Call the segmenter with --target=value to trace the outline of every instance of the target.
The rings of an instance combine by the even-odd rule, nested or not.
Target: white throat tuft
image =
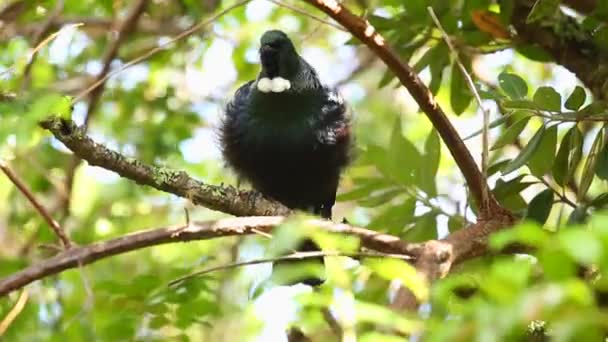
[[[262,77],[257,82],[257,89],[262,92],[266,93],[271,92],[280,93],[285,91],[291,88],[291,84],[290,81],[281,77],[276,77],[272,79],[266,77]]]

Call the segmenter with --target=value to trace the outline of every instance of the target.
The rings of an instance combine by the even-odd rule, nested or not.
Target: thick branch
[[[258,217],[234,218],[196,223],[192,223],[186,226],[180,226],[161,228],[139,232],[114,239],[85,246],[72,248],[44,261],[40,262],[0,280],[0,296],[3,296],[32,282],[68,269],[91,263],[101,259],[156,245],[168,243],[210,239],[227,236],[256,234],[260,232],[268,232],[285,221],[284,217],[267,217]],[[359,237],[363,246],[383,252],[415,256],[420,250],[419,245],[403,242],[395,236],[377,233],[377,232],[344,224],[335,224],[329,221],[316,219],[312,219],[304,223],[332,233],[345,234]]]
[[[486,207],[482,206],[483,193],[487,183],[466,146],[453,126],[426,86],[411,67],[401,61],[399,57],[379,33],[375,32],[375,28],[362,18],[355,15],[335,0],[304,0],[326,13],[342,25],[354,36],[368,46],[390,69],[407,89],[430,120],[454,158],[467,183],[471,193],[474,199],[481,209],[482,216],[490,216],[495,212],[504,212],[490,192]]]
[[[523,0],[518,0],[514,9],[511,22],[516,29],[518,38],[524,42],[537,45],[551,55],[555,62],[563,66],[575,74],[591,91],[596,99],[608,99],[608,61],[604,53],[599,50],[590,34],[584,34],[585,29],[572,18],[565,15],[560,15],[549,18],[551,24],[543,24],[543,21],[531,23],[527,23],[526,19],[531,9],[530,4]],[[550,27],[560,27],[559,33]]]
[[[137,160],[125,156],[102,145],[96,143],[85,134],[83,127],[78,127],[73,121],[61,119],[57,117],[50,117],[40,124],[53,133],[57,139],[64,143],[78,157],[86,160],[89,164],[113,171],[124,177],[145,185],[189,199],[195,204],[201,205],[211,209],[217,210],[237,216],[249,216],[286,215],[291,211],[276,201],[272,201],[263,197],[260,193],[252,191],[241,191],[231,186],[221,186],[209,185],[192,178],[184,172],[145,164]]]
[[[231,187],[223,187],[204,184],[190,177],[185,172],[150,166],[131,158],[126,157],[95,142],[85,135],[83,128],[77,126],[71,121],[55,117],[51,117],[40,124],[49,130],[79,157],[87,160],[90,164],[104,167],[134,181],[183,197],[190,198],[194,203],[239,216],[262,215],[280,215],[289,213],[288,209],[278,203],[265,199],[258,192],[239,191]],[[420,244],[409,244],[394,236],[381,234],[373,231],[342,224],[334,224],[328,221],[315,221],[315,225],[332,232],[356,235],[360,237],[364,246],[381,252],[410,255],[415,258],[417,269],[428,281],[433,281],[446,275],[454,264],[485,254],[487,250],[487,240],[491,233],[513,224],[514,220],[509,212],[494,213],[492,219],[484,220],[456,232],[443,240],[437,241],[433,240]],[[255,224],[248,221],[223,220],[213,224],[208,223],[204,226],[197,225],[186,229],[170,228],[134,234],[138,238],[124,237],[128,241],[116,240],[86,247],[85,252],[78,246],[73,254],[63,253],[65,260],[58,256],[19,273],[9,278],[29,282],[62,270],[74,266],[79,259],[86,263],[108,256],[134,249],[167,242],[209,238],[220,236],[252,233],[254,229],[264,231],[281,222],[282,218],[270,218],[266,221],[262,218],[256,218]],[[407,290],[403,290],[394,305],[395,308],[414,308],[417,302]],[[0,295],[2,287],[3,282],[0,282]],[[238,222],[238,224],[225,223]]]
[[[484,255],[488,253],[488,241],[491,234],[513,225],[516,221],[511,214],[498,214],[487,220],[480,220],[479,222],[459,230],[439,241],[433,240],[428,241],[420,245],[416,261],[414,265],[421,276],[429,283],[431,283],[447,275],[454,266],[462,262]],[[406,288],[401,287],[391,306],[393,309],[414,311],[418,307],[419,303],[413,293]]]

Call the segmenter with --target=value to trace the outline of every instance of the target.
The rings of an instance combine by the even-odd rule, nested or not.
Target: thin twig
[[[170,243],[212,239],[230,236],[242,236],[254,234],[253,229],[268,232],[285,222],[286,218],[279,216],[252,217],[234,218],[203,222],[192,222],[188,228],[181,225],[136,232],[113,239],[84,246],[75,246],[50,258],[31,265],[26,268],[0,280],[0,297],[5,295],[32,282],[61,272],[68,269],[80,267],[108,257],[152,246]],[[326,232],[334,234],[341,234],[358,237],[364,247],[386,253],[409,255],[414,258],[420,251],[420,245],[416,243],[408,243],[395,236],[345,224],[340,224],[320,219],[308,219],[304,223]]]
[[[56,5],[52,12],[48,15],[46,20],[38,30],[35,35],[34,39],[35,45],[39,45],[42,41],[43,37],[49,33],[52,27],[54,21],[57,17],[63,11],[64,5],[64,0],[58,0]],[[30,79],[30,73],[37,56],[37,53],[33,53],[30,58],[24,69],[23,76],[22,86],[22,90],[26,89],[29,85]]]
[[[182,208],[184,209],[185,219],[186,223],[185,225],[187,228],[190,224],[191,220],[190,221],[190,216],[189,211],[187,207]]]
[[[251,230],[256,234],[266,238],[268,239],[272,239],[273,238],[272,234],[267,233],[256,229]]]
[[[229,12],[250,2],[252,0],[242,0],[218,13],[208,19],[197,24],[183,31],[182,33],[150,50],[142,55],[126,63],[115,71],[109,73],[102,78],[98,80],[74,97],[73,103],[80,100],[90,92],[108,79],[123,72],[126,69],[138,63],[163,50],[168,46],[196,32],[206,26],[210,24]]]
[[[56,32],[50,35],[37,45],[32,50],[26,57],[28,61],[34,56],[38,53],[38,51],[48,44],[54,39],[61,34],[67,30],[76,27],[81,26],[81,24],[76,24],[68,26],[62,28]],[[13,72],[19,62],[15,62],[12,66],[0,72],[0,77],[6,74]]]
[[[568,205],[573,208],[577,208],[577,205],[569,199],[557,189],[554,189],[548,181],[543,177],[535,177],[544,184],[547,188],[552,190],[560,199],[562,202]],[[562,190],[566,188],[564,187],[563,186]]]
[[[102,59],[102,68],[96,78],[96,81],[101,81],[90,94],[88,106],[85,114],[84,125],[86,129],[96,108],[100,99],[105,83],[105,77],[109,73],[112,61],[114,60],[118,53],[119,48],[122,43],[135,27],[139,18],[143,13],[148,1],[146,0],[139,0],[130,10],[125,19],[121,22],[114,39],[107,49]],[[77,100],[73,100],[74,104]]]
[[[319,22],[327,25],[344,32],[349,32],[343,28],[343,27],[332,22],[316,16],[305,10],[293,5],[285,3],[281,1],[275,0],[266,0],[277,5],[288,9],[295,12],[303,15]]]
[[[96,87],[92,88],[84,118],[84,131],[87,131],[89,123],[93,116],[102,94],[105,83],[105,77],[109,73],[112,62],[118,54],[119,47],[136,25],[139,18],[142,15],[148,0],[139,0],[131,9],[120,25],[114,39],[107,49],[102,59],[102,69],[96,77]],[[73,158],[67,168],[65,180],[65,188],[68,195],[62,202],[62,212],[64,218],[69,216],[69,211],[72,191],[76,169],[80,163],[80,159]],[[74,99],[73,103],[77,102]]]
[[[489,111],[485,109],[482,100],[472,79],[466,68],[460,60],[458,51],[455,48],[448,34],[443,28],[432,7],[428,5],[427,9],[435,24],[441,33],[443,38],[452,54],[456,63],[463,74],[469,88],[473,94],[479,106],[483,113],[482,149],[482,159],[481,163],[482,175],[486,181],[483,182],[482,201],[482,205],[485,209],[481,211],[483,213],[488,211],[489,203],[488,201],[489,191],[487,184],[487,172],[488,167],[489,145],[488,135],[489,129]]]
[[[340,341],[342,341],[344,334],[342,327],[338,321],[332,314],[328,307],[322,308],[322,312],[324,319],[328,324],[333,332]]]
[[[267,263],[273,263],[281,261],[296,260],[302,260],[323,257],[350,257],[352,258],[367,257],[394,258],[404,260],[412,260],[412,256],[409,255],[373,252],[363,252],[349,253],[326,251],[312,251],[308,252],[296,252],[286,255],[277,257],[257,259],[253,260],[239,262],[213,267],[198,271],[171,281],[168,285],[171,286],[175,286],[187,280],[198,277],[217,271],[221,271],[246,266]]]
[[[0,170],[2,170],[11,181],[29,201],[49,225],[62,243],[65,249],[68,249],[73,245],[63,229],[56,220],[55,221],[46,209],[35,197],[25,184],[9,167],[4,161],[0,160]]]
[[[28,299],[28,289],[23,289],[17,301],[13,307],[8,313],[5,317],[0,323],[0,337],[3,336],[12,323],[16,318],[22,311]]]

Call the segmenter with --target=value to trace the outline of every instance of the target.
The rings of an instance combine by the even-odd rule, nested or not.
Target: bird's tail
[[[297,265],[301,265],[305,263],[310,264],[317,265],[324,269],[324,258],[320,255],[319,257],[309,258],[305,261],[295,260],[288,260],[277,262],[274,267],[277,269],[284,267],[292,267]],[[324,277],[320,277],[308,275],[303,277],[291,279],[289,285],[300,283],[315,287],[321,285],[325,281]],[[296,252],[308,252],[321,251],[321,249],[311,238],[305,238],[296,248]],[[319,215],[324,218],[330,220],[332,215],[332,206],[324,207],[315,208],[314,213]]]
[[[314,257],[302,260],[296,259],[282,260],[275,263],[273,267],[273,273],[280,275],[285,274],[292,275],[287,278],[289,279],[285,284],[290,285],[294,285],[298,283],[302,283],[313,287],[321,285],[324,281],[325,277],[318,272],[319,269],[324,269],[324,262],[323,257]],[[296,247],[296,252],[308,252],[321,251],[320,247],[311,239],[307,238]],[[300,268],[306,273],[299,276],[293,276],[293,272],[294,268]],[[312,267],[316,268],[313,271]],[[309,268],[305,270],[306,266]]]

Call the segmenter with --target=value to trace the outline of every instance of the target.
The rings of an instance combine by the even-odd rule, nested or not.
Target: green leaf
[[[602,248],[601,243],[589,230],[581,229],[571,229],[562,231],[559,235],[559,240],[565,251],[573,257],[577,261],[587,265],[598,262],[602,254]]]
[[[458,65],[454,62],[452,65],[452,69],[450,87],[450,102],[452,109],[457,116],[463,113],[469,105],[473,97],[469,89],[464,76]]]
[[[570,148],[567,178],[569,180],[574,174],[580,162],[582,155],[583,146],[584,140],[583,134],[581,132],[578,128],[578,126],[574,126],[575,130],[571,138],[571,144]]]
[[[568,109],[576,111],[577,110],[583,105],[586,99],[586,94],[585,90],[581,87],[577,86],[568,98],[565,103],[565,107]]]
[[[419,181],[418,181],[420,189],[424,191],[428,196],[436,196],[436,184],[435,179],[439,168],[441,145],[439,137],[436,131],[432,129],[424,144],[425,153],[422,162],[421,172],[419,172]]]
[[[541,109],[549,111],[559,112],[561,109],[561,95],[552,87],[543,86],[545,87],[539,87],[533,96],[533,100]]]
[[[360,336],[360,342],[402,342],[403,338],[392,335],[390,333],[384,332],[386,333],[377,332],[371,331],[373,332],[367,332]],[[390,318],[392,319],[392,315]],[[379,322],[377,323],[381,323],[383,322]]]
[[[438,239],[437,231],[436,212],[429,212],[416,218],[416,223],[413,227],[408,230],[401,236],[404,240],[408,241],[417,242],[426,241],[432,239]]]
[[[509,209],[515,212],[518,212],[527,208],[527,204],[519,193],[535,183],[531,182],[521,182],[525,175],[519,175],[519,176],[506,182],[501,179],[498,180],[493,190],[492,190],[500,204]]]
[[[511,159],[504,159],[506,160],[502,160],[490,166],[487,171],[488,175],[489,176],[493,175],[501,169],[511,161]]]
[[[597,177],[603,180],[608,180],[608,143],[604,142],[604,145],[600,151],[598,156],[597,157],[597,161],[595,171],[595,175],[596,173]],[[602,129],[605,131],[607,128]]]
[[[426,283],[413,266],[402,260],[392,259],[388,258],[384,259],[371,258],[364,261],[364,265],[368,267],[379,276],[385,279],[392,281],[396,279],[399,280],[413,292],[417,298],[422,299],[427,297],[428,293],[428,289]]]
[[[397,181],[404,185],[412,185],[416,179],[417,169],[421,163],[421,158],[420,154],[414,145],[404,137],[401,127],[401,120],[400,117],[395,121],[392,131],[388,153],[388,164],[390,168],[390,175]]]
[[[150,324],[150,328],[155,329],[159,329],[169,324],[170,323],[168,319],[163,315],[154,315],[150,321],[149,326]]]
[[[368,197],[372,193],[375,191],[387,188],[391,186],[390,182],[383,178],[375,178],[371,179],[367,179],[364,183],[363,181],[355,183],[359,185],[350,191],[338,194],[336,199],[339,201],[348,201],[357,200]]]
[[[426,67],[430,65],[431,61],[435,58],[436,52],[436,48],[438,45],[427,50],[426,51],[423,55],[414,65],[414,70],[418,73],[422,72]]]
[[[443,77],[443,72],[445,68],[449,62],[449,51],[445,43],[442,42],[436,45],[435,57],[430,64],[431,80],[428,87],[432,94],[436,95],[438,93]]]
[[[490,239],[490,247],[494,250],[500,250],[505,248],[509,245],[516,243],[537,247],[542,247],[549,239],[548,233],[536,224],[532,222],[523,222],[508,230],[503,230],[492,235]]]
[[[383,88],[396,78],[395,74],[389,69],[387,69],[383,75],[383,76],[379,82],[378,84],[378,88]]]
[[[522,78],[517,75],[509,73],[503,72],[498,76],[499,84],[501,88],[511,99],[516,100],[525,98],[527,96],[528,90],[526,82]]]
[[[533,44],[523,45],[517,44],[516,51],[523,56],[531,60],[539,62],[550,62],[554,61],[553,57],[538,45],[531,45]]]
[[[102,340],[110,340],[114,341],[127,340],[133,340],[135,333],[136,327],[136,323],[140,317],[137,317],[132,313],[122,311],[112,317],[106,321],[104,325],[101,326],[99,333],[103,336]]]
[[[526,126],[530,119],[530,117],[524,117],[507,128],[504,132],[496,141],[493,145],[490,150],[495,150],[500,148],[506,145],[511,144],[518,138],[523,130]]]
[[[531,23],[547,17],[552,17],[557,13],[559,6],[560,0],[537,0],[529,14],[526,19],[526,23]]]
[[[533,154],[528,163],[528,166],[532,174],[538,177],[542,177],[551,170],[555,157],[557,141],[557,132],[558,126],[554,125],[545,131],[537,149]]]
[[[519,193],[518,193],[499,199],[499,203],[504,207],[510,210],[519,216],[524,216],[527,208],[527,203]],[[531,183],[521,183],[524,184],[531,185]]]
[[[591,206],[598,209],[604,208],[608,203],[608,193],[602,193],[592,200],[589,204]]]
[[[576,112],[574,118],[583,118],[591,116],[607,116],[608,103],[605,101],[599,100],[593,102]]]
[[[530,220],[534,221],[540,224],[540,225],[544,225],[551,211],[553,205],[553,201],[554,195],[552,189],[545,189],[545,190],[536,195],[530,202],[528,206],[526,218]]]
[[[599,130],[593,143],[583,167],[577,198],[582,200],[586,195],[588,190],[592,182],[595,172],[596,168],[596,164],[599,155],[604,145],[604,130]]]
[[[576,266],[571,257],[566,252],[561,249],[555,248],[544,248],[538,254],[538,259],[545,275],[546,275],[549,280],[556,281],[560,281],[565,280],[575,275],[576,270]]]
[[[382,147],[377,145],[370,144],[366,148],[365,152],[363,154],[362,158],[367,160],[379,170],[382,174],[386,176],[390,176],[390,172],[391,168],[390,163],[388,156],[388,151]]]
[[[508,121],[509,118],[515,114],[516,113],[508,113],[510,114],[503,115],[493,121],[488,125],[490,129],[497,127]],[[483,132],[483,128],[482,128],[469,135],[463,139],[465,141],[475,137],[479,135]]]
[[[63,95],[49,93],[38,98],[31,104],[30,109],[27,114],[28,119],[34,122],[42,119],[45,117],[52,115],[57,115],[66,118],[70,118],[71,108],[71,98]]]
[[[528,143],[522,150],[519,155],[508,164],[501,170],[503,175],[508,174],[518,169],[526,163],[532,156],[539,146],[543,136],[546,130],[545,126],[541,126],[541,127],[535,134]]]
[[[370,208],[379,206],[385,204],[389,202],[394,198],[402,193],[401,189],[392,188],[384,191],[379,192],[375,192],[369,195],[369,196],[358,201],[358,204],[363,207]]]
[[[552,171],[553,176],[557,184],[562,186],[568,182],[578,164],[578,158],[580,161],[580,155],[582,152],[582,135],[578,129],[579,128],[575,125],[567,132],[561,142],[561,144],[555,159]]]
[[[535,183],[531,182],[521,182],[526,175],[520,175],[506,182],[501,179],[498,180],[493,190],[492,190],[496,197],[498,199],[510,197],[511,195],[518,194],[525,189]]]
[[[416,205],[416,200],[413,198],[408,198],[399,205],[391,206],[372,219],[372,220],[367,227],[377,230],[387,231],[389,234],[400,235],[407,224],[411,222],[414,217],[414,213]]]
[[[541,109],[538,104],[531,100],[524,99],[521,99],[517,100],[503,100],[500,102],[502,106],[506,109],[520,109],[525,110],[536,111]]]
[[[514,10],[516,0],[504,0],[500,2],[500,11],[499,15],[501,20],[503,23],[507,23],[511,22],[511,17]]]

